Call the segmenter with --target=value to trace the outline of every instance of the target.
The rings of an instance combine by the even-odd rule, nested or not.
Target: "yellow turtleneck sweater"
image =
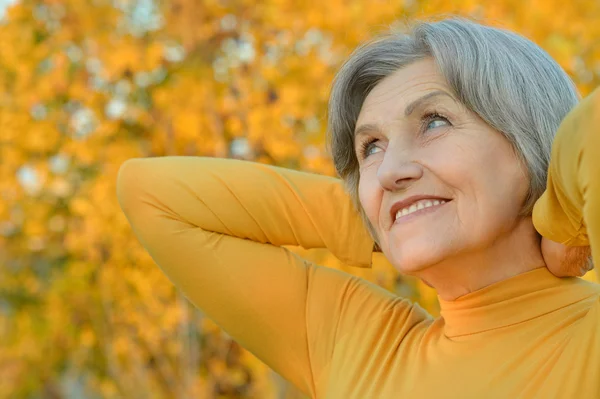
[[[488,286],[452,301],[441,301],[441,317],[434,319],[419,306],[361,278],[308,262],[281,245],[298,245],[308,248],[325,247],[347,264],[370,268],[373,243],[338,179],[238,160],[184,156],[130,159],[122,165],[118,176],[117,197],[137,237],[166,275],[200,309],[242,345],[312,398],[344,399],[357,398],[600,398],[600,285],[577,278],[557,278],[543,267]],[[597,260],[600,249],[600,89],[570,112],[558,131],[553,148],[548,189],[534,209],[534,223],[540,232],[554,240],[573,245],[591,244]]]

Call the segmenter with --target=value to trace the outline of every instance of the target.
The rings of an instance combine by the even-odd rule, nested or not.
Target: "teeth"
[[[415,203],[406,208],[399,210],[396,215],[396,219],[402,216],[404,216],[422,209],[443,204],[447,201],[439,200],[435,200],[422,200]]]

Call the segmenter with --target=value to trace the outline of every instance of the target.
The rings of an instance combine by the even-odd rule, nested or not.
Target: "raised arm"
[[[547,189],[534,206],[533,221],[536,228],[541,235],[551,240],[571,246],[581,246],[590,245],[596,264],[600,259],[600,87],[573,109],[563,120],[554,140],[550,164]],[[600,279],[600,270],[596,267],[597,275]]]
[[[337,339],[344,334],[361,334],[355,323],[368,323],[389,311],[392,306],[401,307],[407,323],[416,323],[428,317],[419,308],[372,283],[340,271],[316,265],[277,245],[303,245],[307,247],[334,244],[343,256],[355,263],[370,264],[363,252],[371,252],[373,242],[358,230],[358,220],[348,221],[340,220],[348,211],[349,202],[342,202],[337,209],[326,204],[341,193],[335,179],[232,160],[195,157],[133,158],[122,165],[117,178],[117,195],[121,206],[139,240],[167,276],[188,299],[243,346],[311,397],[316,397],[317,384],[332,357]],[[341,244],[335,244],[335,239],[346,241],[349,248],[345,253]]]
[[[171,157],[131,159],[127,163],[142,163],[155,170],[148,172],[166,177],[155,181],[151,188],[154,196],[160,200],[162,196],[186,219],[204,230],[276,245],[298,245],[306,249],[317,248],[327,248],[335,256],[348,265],[360,267],[371,267],[373,244],[372,240],[344,190],[340,180],[326,176],[240,160],[203,157],[175,156]],[[184,188],[192,192],[200,193],[192,202],[185,194],[176,197],[172,194]]]

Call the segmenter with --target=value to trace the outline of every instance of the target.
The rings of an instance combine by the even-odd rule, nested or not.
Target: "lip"
[[[396,202],[391,206],[390,211],[390,218],[391,222],[390,227],[394,224],[396,220],[395,216],[398,211],[404,208],[409,206],[418,201],[427,199],[434,200],[443,200],[448,202],[452,200],[447,198],[437,196],[425,195],[415,195],[406,198],[403,200]],[[420,213],[423,211],[430,209],[430,208],[426,208],[419,211],[415,212],[415,214]],[[436,207],[431,207],[432,211]],[[412,215],[405,215],[410,217]]]

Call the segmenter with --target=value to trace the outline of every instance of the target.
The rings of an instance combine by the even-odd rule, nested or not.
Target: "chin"
[[[403,254],[393,253],[389,259],[389,260],[396,270],[403,274],[411,275],[416,274],[420,271],[424,270],[436,263],[434,259],[430,255],[424,256],[421,254]]]
[[[428,246],[420,250],[414,247],[404,249],[401,247],[392,248],[388,257],[388,259],[395,269],[401,273],[407,275],[415,275],[433,265],[440,262],[443,258],[442,254],[438,251],[430,247],[432,246]]]

